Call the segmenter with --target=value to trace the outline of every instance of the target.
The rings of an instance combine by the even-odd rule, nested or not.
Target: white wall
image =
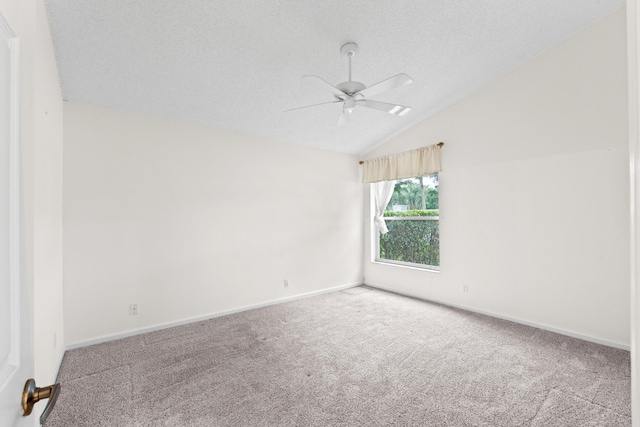
[[[108,336],[212,314],[338,286],[362,283],[362,187],[359,183],[356,157],[109,109],[67,101],[64,110],[64,208],[65,330],[66,342],[71,345]],[[128,316],[129,303],[140,303],[140,315]],[[284,288],[283,279],[289,280],[289,288]]]
[[[57,71],[44,3],[42,0],[0,0],[0,9],[19,38],[20,50],[20,105],[22,165],[23,219],[26,244],[26,276],[30,297],[34,358],[34,375],[38,385],[47,385],[54,379],[63,348],[62,273],[62,100]]]
[[[370,215],[365,217],[365,283],[372,285],[551,328],[624,347],[629,345],[629,193],[628,174],[625,12],[620,10],[389,142],[368,155],[367,159],[445,141],[442,151],[443,171],[440,176],[441,273],[371,263]],[[365,204],[368,208],[368,189],[365,185]],[[463,283],[469,286],[469,293],[462,293]]]

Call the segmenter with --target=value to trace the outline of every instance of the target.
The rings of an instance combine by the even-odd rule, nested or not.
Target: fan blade
[[[339,127],[346,125],[349,121],[350,117],[351,114],[346,110],[343,110],[342,114],[340,115],[337,123],[336,126]]]
[[[359,100],[355,102],[359,105],[370,108],[386,112],[395,115],[402,116],[406,114],[411,111],[411,108],[409,107],[377,101],[366,99],[368,100]]]
[[[322,105],[329,104],[337,103],[341,103],[342,101],[337,100],[335,101],[324,102],[322,103],[316,104],[300,107],[295,108],[287,110],[283,111],[285,112],[288,112],[296,110],[308,108]]]
[[[413,81],[408,75],[401,73],[390,78],[373,85],[360,91],[359,94],[363,95],[366,98],[378,94],[412,83]]]
[[[310,85],[318,89],[328,91],[332,93],[338,97],[344,97],[345,93],[329,83],[318,76],[314,75],[306,75],[301,77]]]

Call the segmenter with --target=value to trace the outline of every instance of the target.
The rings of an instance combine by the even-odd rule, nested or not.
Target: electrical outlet
[[[132,315],[137,315],[138,313],[138,304],[136,303],[132,304],[130,304],[129,310],[129,314]]]
[[[284,282],[284,286],[285,288],[289,286],[289,283],[287,279],[285,279]]]
[[[468,293],[469,291],[468,285],[467,284],[463,284],[462,287],[462,289],[464,293]]]

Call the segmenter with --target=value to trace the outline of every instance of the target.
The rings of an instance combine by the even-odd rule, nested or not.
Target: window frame
[[[372,191],[370,189],[370,208],[372,212],[370,224],[372,233],[372,239],[373,243],[372,248],[372,262],[382,264],[400,267],[416,269],[438,273],[441,271],[441,266],[438,266],[386,259],[380,258],[380,233],[377,229],[374,222],[375,208],[375,202]],[[396,217],[386,217],[385,221],[411,220],[434,221],[440,221],[440,215],[436,216],[418,216]],[[441,225],[438,222],[438,233]],[[440,249],[440,243],[437,248]]]

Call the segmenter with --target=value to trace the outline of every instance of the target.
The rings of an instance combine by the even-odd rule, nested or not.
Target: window
[[[438,174],[395,181],[393,192],[384,212],[384,220],[388,229],[388,233],[382,234],[376,230],[376,261],[417,267],[438,270],[440,263],[439,240],[439,221]]]

